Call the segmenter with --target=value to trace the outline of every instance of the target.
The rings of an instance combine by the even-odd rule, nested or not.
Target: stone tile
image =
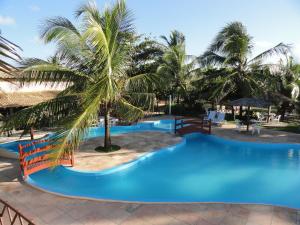
[[[133,160],[150,151],[154,151],[180,142],[183,139],[180,137],[176,137],[174,134],[157,132],[144,132],[140,133],[135,133],[123,134],[116,137],[112,137],[112,143],[119,145],[123,148],[117,152],[105,153],[99,153],[94,151],[95,147],[101,145],[103,141],[102,138],[92,138],[85,142],[79,147],[80,151],[75,153],[75,169],[86,170],[99,170],[109,168],[129,161]]]
[[[199,211],[194,210],[191,208],[189,208],[189,205],[169,205],[171,206],[166,206],[166,213],[171,216],[178,220],[188,224],[195,224],[201,218],[199,212]]]
[[[245,217],[235,216],[233,215],[229,214],[225,216],[221,222],[220,225],[245,225],[247,223],[247,219],[249,218]]]
[[[195,224],[196,225],[213,225],[207,221],[203,220],[204,219],[199,219]],[[193,224],[193,225],[194,225],[194,224]]]
[[[273,216],[272,212],[267,212],[251,211],[249,215],[248,220],[246,224],[246,225],[250,225],[254,224],[259,225],[270,225],[272,221],[272,216]]]
[[[296,210],[280,208],[274,208],[273,216],[272,221],[272,225],[276,225],[280,224],[287,225],[293,225],[297,224],[297,220],[298,214]]]
[[[90,217],[99,217],[104,218],[114,223],[119,224],[129,217],[132,214],[128,212],[127,213],[126,209],[119,207],[123,204],[113,204],[107,203],[109,204],[106,204],[102,207],[100,207],[89,214]]]
[[[121,224],[122,225],[149,225],[149,223],[148,222],[143,220],[139,218],[134,216],[130,216],[130,217],[124,220]]]
[[[300,218],[296,211],[288,209],[269,206],[251,205],[209,204],[148,204],[110,203],[64,198],[33,189],[18,180],[18,173],[19,169],[17,160],[8,160],[0,158],[0,198],[7,201],[27,216],[33,219],[36,224],[49,225],[71,224],[76,225],[95,225],[99,224],[103,225],[130,224],[153,224],[174,224],[225,225],[233,225],[237,224],[248,225],[278,225],[276,224],[286,225],[297,224],[297,217]],[[88,145],[84,151],[76,153],[77,166],[83,169],[96,170],[111,167],[129,161],[146,153],[146,152],[177,143],[182,139],[171,134],[165,134],[154,132],[146,132],[142,133],[123,135],[113,138],[114,142],[123,146],[123,150],[113,153],[98,153],[93,151],[93,146],[101,143],[100,139],[96,139]],[[214,132],[222,137],[250,141],[267,141],[273,139],[280,142],[284,141],[289,142],[298,138],[298,143],[300,136],[288,135],[266,131],[261,137],[243,135],[245,134],[238,135],[229,128],[223,127],[222,129],[214,128]]]
[[[242,205],[230,205],[229,211],[228,211],[230,215],[244,218],[248,218],[249,214],[250,214],[250,210],[246,207]]]
[[[59,217],[58,217],[50,222],[49,224],[54,225],[84,225],[81,221],[73,219],[73,218],[67,215],[63,215]]]
[[[155,207],[157,206],[146,206],[140,208],[134,213],[132,215],[133,217],[146,222],[146,223],[154,225],[165,225],[169,224],[180,225],[186,225],[187,223],[180,221],[173,217],[167,214],[160,210],[158,209],[161,209],[161,206]]]

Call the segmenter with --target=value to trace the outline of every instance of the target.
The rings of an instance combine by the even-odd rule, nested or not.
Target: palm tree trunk
[[[285,114],[289,106],[289,102],[285,101],[286,102],[283,102],[281,106],[279,111],[281,116],[281,120],[282,122],[285,118]]]
[[[240,119],[242,117],[243,107],[244,106],[240,106],[239,113]]]
[[[214,99],[211,103],[211,106],[212,110],[215,110],[215,103]]]
[[[104,142],[104,146],[105,148],[109,148],[111,145],[110,129],[110,113],[108,109],[105,112],[104,119],[105,135]]]
[[[30,134],[31,140],[34,140],[34,130],[31,126],[30,130]]]

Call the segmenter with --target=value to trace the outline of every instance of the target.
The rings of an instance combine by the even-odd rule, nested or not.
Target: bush
[[[172,105],[172,115],[190,116],[195,116],[203,114],[207,113],[206,112],[203,106],[204,105],[200,103],[196,103],[191,106],[190,106],[186,104],[176,104]],[[165,109],[165,113],[167,114],[169,110],[167,106]]]

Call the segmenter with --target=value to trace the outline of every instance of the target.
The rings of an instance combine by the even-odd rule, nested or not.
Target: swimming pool
[[[182,143],[156,152],[147,154],[135,161],[110,169],[97,172],[86,172],[74,170],[60,166],[53,170],[44,170],[31,175],[26,180],[29,184],[47,191],[69,196],[98,199],[146,202],[211,202],[268,204],[296,208],[300,208],[300,197],[299,193],[300,183],[300,144],[272,144],[252,143],[226,140],[212,135],[196,134],[189,134]]]
[[[140,132],[149,131],[172,132],[174,129],[174,120],[169,120],[146,121],[142,122],[129,126],[115,126],[111,127],[111,135],[118,135],[126,133]],[[5,151],[9,153],[18,154],[18,145],[20,144],[24,145],[31,142],[29,140],[26,140],[22,141],[17,141],[0,144],[0,153]],[[86,138],[93,138],[101,136],[104,136],[104,128],[102,127],[91,127],[88,132]],[[40,147],[44,145],[45,144],[38,144],[34,147]],[[48,139],[50,136],[54,134],[49,134]]]

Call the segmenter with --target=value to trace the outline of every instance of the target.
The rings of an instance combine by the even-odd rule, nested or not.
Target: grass
[[[95,148],[95,151],[99,152],[110,153],[108,152],[113,152],[117,151],[121,149],[121,147],[117,145],[112,145],[108,148],[106,148],[102,146],[99,146]]]
[[[290,123],[285,126],[265,126],[265,128],[279,131],[283,131],[287,132],[300,134],[300,124],[298,123]]]

